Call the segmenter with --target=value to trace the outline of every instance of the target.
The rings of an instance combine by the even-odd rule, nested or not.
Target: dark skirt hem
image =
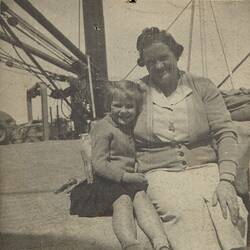
[[[113,211],[112,206],[113,202],[118,199],[122,195],[128,195],[133,201],[135,194],[139,191],[146,190],[147,186],[146,185],[130,184],[125,184],[117,183],[113,181],[97,176],[95,176],[93,184],[88,184],[87,181],[81,183],[75,187],[72,191],[70,195],[70,215],[77,215],[80,217],[91,217],[112,216]]]

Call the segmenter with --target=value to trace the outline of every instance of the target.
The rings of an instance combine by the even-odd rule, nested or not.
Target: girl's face
[[[165,44],[161,42],[156,42],[144,49],[143,55],[145,63],[146,66],[151,78],[155,84],[157,84],[161,89],[170,88],[172,83],[176,76],[177,72],[177,61],[175,56],[169,47]]]
[[[129,126],[133,124],[135,120],[137,115],[137,111],[136,102],[133,100],[127,100],[129,99],[121,95],[114,97],[112,102],[111,105],[111,115],[113,120],[118,124],[124,126]]]

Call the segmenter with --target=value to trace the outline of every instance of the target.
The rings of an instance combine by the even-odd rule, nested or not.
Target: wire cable
[[[129,75],[133,72],[138,65],[137,66],[137,62],[133,67],[126,75],[122,80],[126,80]]]
[[[227,57],[225,51],[222,38],[220,32],[217,21],[214,9],[212,3],[212,1],[211,0],[209,1],[210,3],[211,8],[213,16],[213,17],[216,27],[217,32],[219,39],[222,50],[223,55],[225,62],[228,72],[229,76],[230,76],[230,80],[232,88],[234,89],[234,86],[232,76],[232,71],[228,63]]]
[[[204,70],[205,72],[204,76],[206,77],[208,76],[208,72],[207,57],[208,59],[207,54],[207,46],[206,25],[206,19],[205,12],[206,8],[205,4],[205,0],[203,0],[201,1],[202,5],[203,18],[202,22],[203,30],[203,35],[204,41],[203,39],[204,45]]]
[[[66,118],[69,122],[70,118],[70,114],[69,116],[65,114],[63,107],[64,102],[63,101],[61,98],[60,109],[61,107],[61,112],[65,119]]]
[[[71,65],[71,63],[66,60],[61,56],[53,50],[49,48],[47,48],[49,47],[43,44],[39,41],[20,28],[16,26],[14,27],[20,32],[28,37],[33,41],[35,42],[42,47],[47,50],[58,58],[63,61],[69,65]]]
[[[166,29],[166,31],[170,31],[169,30],[179,18],[182,14],[188,7],[192,2],[194,0],[190,0],[185,6],[177,15],[175,18],[169,25]],[[137,67],[137,65],[138,67],[137,62],[131,69],[131,70],[125,75],[126,76],[121,79],[126,80],[128,77]]]
[[[31,65],[29,65],[29,68],[25,67],[22,62],[18,61],[17,62],[13,61],[10,60],[5,58],[0,55],[0,63],[4,63],[6,66],[14,68],[25,71],[27,71],[27,72],[39,75],[42,75],[39,77],[44,77],[42,73],[38,71],[36,70],[38,70],[35,66]],[[49,71],[45,71],[49,76],[55,80],[57,79],[57,74],[53,73]],[[47,87],[52,91],[53,89],[48,85]],[[11,65],[8,65],[9,62],[11,62]],[[31,72],[30,68],[32,68],[32,72]],[[40,78],[38,79],[41,80]]]
[[[26,62],[25,61],[19,53],[14,45],[12,43],[12,46],[17,55],[23,63],[23,64],[27,66],[30,72],[34,74],[35,78],[36,77],[48,87],[51,91],[53,90],[45,81],[30,68],[28,63]],[[4,26],[1,23],[1,26],[6,35],[8,35],[8,34]]]
[[[76,59],[70,54],[55,43],[38,30],[36,29],[31,25],[23,19],[8,7],[7,6],[7,11],[11,16],[16,18],[23,27],[27,29],[31,32],[36,36],[43,40],[45,42],[52,47],[58,51],[71,61],[74,62]]]
[[[200,32],[200,36],[201,52],[201,57],[202,73],[203,78],[205,74],[204,61],[204,49],[203,44],[204,46],[203,38],[204,40],[203,33],[203,27],[202,18],[203,14],[201,8],[202,8],[201,5],[201,0],[199,0],[199,22],[200,28],[199,26],[200,30],[199,28]]]
[[[81,0],[79,0],[78,3],[78,10],[79,8],[78,17],[78,47],[80,51],[80,43],[81,29]]]
[[[168,31],[179,18],[182,14],[188,7],[192,2],[194,0],[190,0],[187,4],[179,13],[176,17],[170,24],[167,28],[166,31]]]

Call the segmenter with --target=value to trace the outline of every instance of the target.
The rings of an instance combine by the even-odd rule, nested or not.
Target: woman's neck
[[[159,85],[157,83],[157,88],[159,88],[159,89],[166,97],[171,95],[176,89],[178,85],[178,83],[180,76],[179,71],[176,71],[176,74],[173,74],[171,78],[172,79],[169,79],[168,83],[163,83],[165,84]]]

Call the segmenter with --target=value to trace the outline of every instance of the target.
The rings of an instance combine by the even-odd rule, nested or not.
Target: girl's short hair
[[[154,43],[155,42],[161,42],[167,45],[173,53],[175,56],[177,60],[178,60],[180,56],[181,56],[184,49],[184,48],[181,44],[177,43],[172,35],[164,30],[159,30],[159,28],[155,27],[150,27],[152,28],[148,28],[144,29],[137,39],[137,49],[139,52],[139,58],[137,61],[138,65],[142,67],[146,65],[145,64],[143,54],[143,50]]]
[[[134,101],[136,102],[137,114],[141,112],[143,100],[143,91],[139,84],[129,80],[122,80],[118,81],[108,81],[105,87],[105,107],[108,112],[110,112],[113,99],[117,96],[119,99],[121,95],[129,100]]]

